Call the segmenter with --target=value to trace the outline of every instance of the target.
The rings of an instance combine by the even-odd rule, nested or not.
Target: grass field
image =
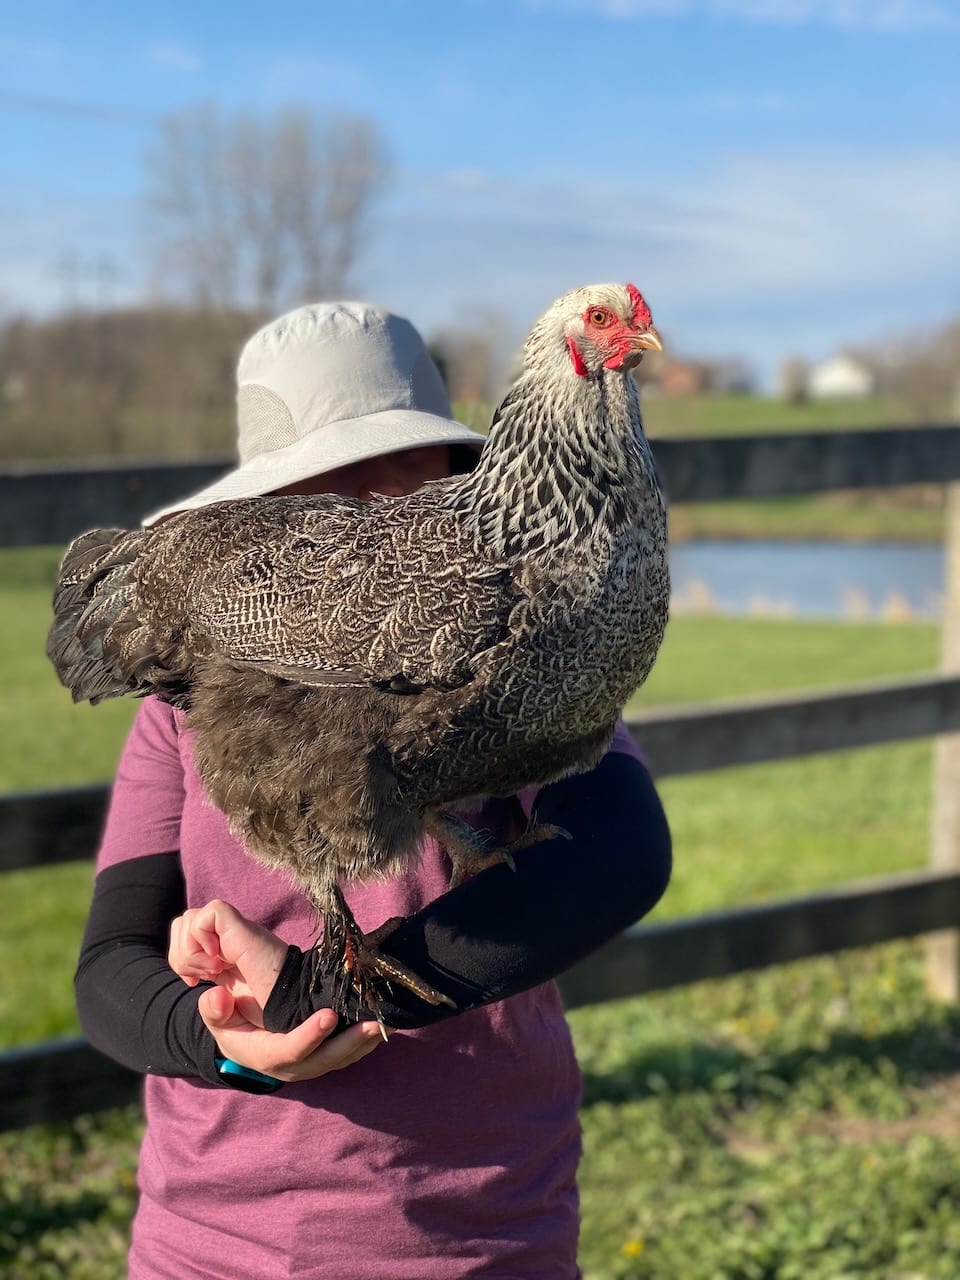
[[[587,1280],[843,1280],[949,1280],[960,1274],[960,1227],[954,1209],[960,1170],[960,1014],[930,1000],[923,986],[920,945],[900,944],[574,1012],[570,1017],[585,1075],[582,1262]],[[761,899],[924,864],[930,781],[930,744],[911,743],[662,782],[674,835],[677,870],[658,918]],[[132,1203],[137,1118],[122,1113],[0,1138],[0,1272],[17,1277],[103,1280],[123,1276],[123,1238]],[[814,624],[683,618],[672,622],[661,658],[638,703],[647,706],[930,670],[935,665],[936,630],[922,624]],[[131,710],[121,705],[75,710],[47,674],[41,654],[51,557],[32,551],[0,560],[5,627],[0,665],[18,696],[0,704],[0,788],[9,790],[108,777]],[[6,1045],[75,1030],[69,979],[88,894],[89,868],[72,866],[6,876],[0,964],[18,980],[0,985],[0,1025]]]
[[[857,542],[892,541],[915,543],[943,542],[945,523],[944,489],[938,485],[884,491],[864,490],[757,501],[743,500],[690,504],[673,503],[670,510],[670,532],[673,543],[702,539],[755,539]]]
[[[792,404],[773,396],[708,393],[677,396],[661,396],[643,391],[643,412],[645,429],[653,437],[675,437],[796,433],[800,432],[869,429],[879,427],[916,425],[922,420],[907,402],[889,396],[808,400],[804,403]],[[490,421],[492,405],[462,402],[454,405],[456,416],[478,430],[485,431]],[[942,422],[950,418],[950,410],[945,404],[936,419]]]

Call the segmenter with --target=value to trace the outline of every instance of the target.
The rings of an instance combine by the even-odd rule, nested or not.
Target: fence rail
[[[719,438],[653,441],[653,450],[666,492],[674,503],[736,498],[766,498],[835,490],[960,481],[960,427],[949,425],[771,436],[749,435]],[[100,525],[135,526],[145,514],[215,480],[230,463],[225,459],[192,464],[151,463],[65,467],[0,466],[0,547],[63,543],[83,529]]]
[[[558,979],[566,1005],[573,1008],[656,991],[820,955],[950,928],[960,919],[960,873],[919,873],[866,881],[814,895],[630,929]],[[0,1130],[71,1119],[78,1114],[129,1104],[139,1097],[140,1077],[92,1050],[81,1038],[40,1044],[0,1055]]]
[[[935,870],[847,885],[814,895],[631,929],[562,977],[561,986],[569,1006],[594,1003],[922,933],[933,934],[950,957],[947,988],[956,986],[960,914],[960,806],[941,797]],[[925,736],[941,736],[941,745],[960,741],[960,673],[931,676],[653,712],[627,719],[657,775],[684,774]],[[948,546],[960,543],[960,426],[933,426],[873,431],[656,442],[654,454],[672,501],[775,497],[826,490],[924,483],[950,483],[952,496]],[[186,466],[155,465],[0,471],[0,547],[63,542],[79,530],[98,524],[135,525],[146,512],[214,479],[226,462]],[[32,1046],[0,1055],[0,1129],[51,1121],[131,1101],[138,1095],[139,1077],[97,1054],[80,1039]],[[109,789],[95,786],[0,798],[0,871],[44,866],[91,856],[102,822]],[[960,554],[956,556],[948,596],[960,608]]]
[[[960,731],[960,677],[927,676],[908,680],[875,682],[820,692],[729,701],[626,716],[626,723],[657,777],[685,774]],[[0,872],[42,866],[87,857],[96,845],[110,791],[106,785],[0,796]]]

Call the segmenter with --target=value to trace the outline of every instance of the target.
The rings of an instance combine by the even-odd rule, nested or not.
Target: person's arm
[[[215,1042],[196,1011],[201,990],[186,987],[165,961],[169,922],[185,909],[185,890],[177,852],[169,852],[124,860],[102,870],[97,877],[75,977],[75,996],[82,1029],[90,1042],[111,1058],[138,1071],[170,1076],[198,1076],[216,1082]]]
[[[81,1024],[90,1042],[108,1055],[138,1071],[173,1076],[196,1076],[223,1084],[215,1062],[217,1043],[212,1028],[229,1024],[234,1014],[220,989],[191,989],[171,970],[167,957],[171,921],[185,910],[186,891],[177,847],[183,801],[183,773],[176,720],[171,708],[149,698],[140,707],[120,761],[98,859],[98,873],[75,978],[76,998]],[[314,1076],[340,1068],[375,1047],[369,1033],[377,1028],[356,1027],[325,1045],[338,1018],[330,1010],[316,1013],[286,1034],[272,1037],[262,1032],[262,1049],[275,1065]]]
[[[184,781],[176,716],[171,707],[151,698],[140,704],[119,762],[98,857],[96,882],[75,978],[75,992],[81,1024],[90,1042],[114,1059],[140,1071],[215,1078],[213,1041],[196,1012],[198,992],[186,990],[163,962],[169,921],[185,908],[185,889],[178,853],[184,793]]]
[[[376,1024],[360,1022],[334,1037],[339,1018],[329,1008],[310,1012],[284,1033],[271,1033],[253,1025],[236,1011],[232,997],[208,983],[188,987],[166,961],[171,921],[185,910],[185,892],[178,854],[166,853],[127,859],[98,873],[75,980],[76,998],[82,1027],[90,1043],[112,1058],[140,1072],[173,1077],[199,1077],[211,1083],[226,1084],[218,1069],[219,1040],[237,1025],[257,1037],[253,1060],[244,1063],[285,1081],[311,1079],[348,1066],[375,1048],[381,1042]]]
[[[571,777],[541,790],[537,799],[536,820],[561,825],[571,836],[535,845],[515,855],[516,872],[502,865],[491,869],[442,896],[402,922],[380,948],[453,999],[457,1008],[429,1005],[403,989],[394,990],[379,1010],[389,1028],[421,1027],[504,998],[554,978],[647,913],[664,893],[671,871],[671,842],[666,818],[649,771],[631,755],[610,752],[592,773]],[[322,981],[314,990],[310,955],[290,947],[264,1013],[264,1025],[277,1031],[292,1027],[312,1010],[332,1002],[332,982]],[[355,1000],[340,1011],[350,1020],[372,1015]]]

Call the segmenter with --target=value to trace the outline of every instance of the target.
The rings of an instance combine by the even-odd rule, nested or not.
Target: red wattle
[[[566,341],[574,369],[577,375],[582,376],[587,376],[589,371],[584,361],[580,351],[576,343],[572,337],[567,337]]]

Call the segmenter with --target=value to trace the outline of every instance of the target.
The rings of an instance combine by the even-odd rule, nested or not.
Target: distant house
[[[877,374],[861,359],[848,353],[839,353],[814,366],[809,374],[808,391],[811,397],[820,399],[835,398],[861,398],[874,394],[877,388]]]
[[[744,360],[733,358],[710,360],[686,359],[651,353],[634,373],[646,393],[668,397],[688,397],[712,392],[723,395],[748,394],[753,390],[753,372]]]
[[[657,380],[661,394],[668,396],[685,396],[701,394],[710,389],[711,379],[709,367],[703,361],[663,360]]]

